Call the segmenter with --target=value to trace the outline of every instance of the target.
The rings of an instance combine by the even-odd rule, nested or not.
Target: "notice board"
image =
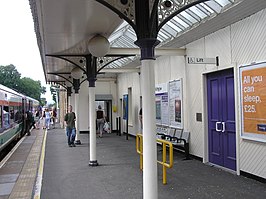
[[[266,142],[266,62],[261,63],[257,63],[249,65],[239,67],[240,79],[240,89],[241,111],[241,137],[244,138],[253,140],[257,141]]]
[[[156,85],[155,90],[155,97],[156,103],[155,101],[156,107],[156,123],[157,125],[161,125],[168,126],[169,124],[169,114],[168,107],[169,109],[168,102],[168,83],[164,83]]]
[[[170,127],[179,128],[183,128],[182,103],[182,83],[181,79],[177,80],[174,80],[169,82],[169,94],[168,92],[169,100],[169,123]]]

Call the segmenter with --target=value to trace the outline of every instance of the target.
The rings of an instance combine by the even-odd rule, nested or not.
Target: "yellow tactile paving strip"
[[[43,130],[36,130],[32,133],[36,134],[36,139],[33,145],[25,163],[21,172],[9,197],[9,199],[31,199],[33,194],[34,194],[34,188],[38,169],[40,156],[42,147],[43,137],[44,139],[44,134]]]

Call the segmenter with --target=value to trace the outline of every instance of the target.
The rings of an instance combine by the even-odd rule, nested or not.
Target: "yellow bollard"
[[[137,153],[140,154],[140,169],[143,170],[143,136],[141,134],[137,134],[136,139],[136,145]]]
[[[157,139],[157,142],[162,143],[163,153],[162,161],[156,161],[159,163],[163,166],[163,183],[164,185],[167,184],[167,168],[172,168],[173,164],[173,146],[171,142],[165,140]],[[136,139],[136,145],[137,153],[140,154],[140,169],[143,170],[143,137],[141,134],[137,134]],[[169,163],[167,163],[167,155],[166,150],[168,146],[169,150]]]

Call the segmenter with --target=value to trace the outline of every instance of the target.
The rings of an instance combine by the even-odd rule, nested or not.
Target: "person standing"
[[[100,134],[99,137],[102,137],[103,132],[103,128],[105,120],[104,111],[103,111],[101,106],[99,104],[98,109],[96,112],[97,129],[97,130],[99,133]]]
[[[31,134],[31,128],[34,124],[34,119],[31,111],[29,109],[26,113],[26,130],[27,136],[30,136]]]
[[[69,147],[75,147],[76,145],[74,144],[76,133],[75,124],[76,116],[74,112],[72,112],[72,107],[70,104],[68,107],[68,112],[65,116],[64,119],[66,127],[66,132],[68,144]]]
[[[140,130],[142,134],[143,128],[143,119],[142,112],[142,108],[140,108],[139,113],[140,129]]]

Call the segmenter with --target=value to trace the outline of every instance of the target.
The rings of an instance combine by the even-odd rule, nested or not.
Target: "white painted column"
[[[96,166],[98,165],[96,157],[96,121],[95,104],[95,87],[89,87],[89,114],[90,122],[89,120],[90,128],[90,161],[89,165],[92,166]]]
[[[142,109],[143,113],[143,199],[158,199],[158,185],[157,162],[157,150],[156,137],[155,102],[155,87],[154,60],[142,60],[141,71],[141,89],[143,105]]]
[[[79,143],[80,141],[79,137],[80,139],[79,124],[79,93],[75,93],[75,106],[76,122],[76,136],[75,141],[78,145],[78,141]]]

